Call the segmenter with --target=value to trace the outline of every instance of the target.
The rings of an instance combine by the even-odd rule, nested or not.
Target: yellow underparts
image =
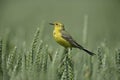
[[[70,47],[71,48],[72,47],[70,43],[62,37],[62,35],[60,31],[58,30],[54,30],[53,32],[53,36],[57,43],[58,43],[64,47],[66,48]]]

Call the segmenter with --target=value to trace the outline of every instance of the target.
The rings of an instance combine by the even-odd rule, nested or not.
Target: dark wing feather
[[[69,33],[63,30],[60,32],[62,33],[62,37],[69,42],[72,46],[72,47],[76,47],[82,49],[84,48],[76,42],[70,35]]]
[[[62,36],[63,38],[69,42],[72,46],[73,47],[78,48],[83,50],[89,54],[92,55],[96,55],[94,53],[84,48],[75,41],[69,34],[68,32],[67,34],[67,32],[63,30],[62,32],[61,30]]]

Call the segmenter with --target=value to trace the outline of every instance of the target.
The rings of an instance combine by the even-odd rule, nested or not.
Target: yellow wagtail
[[[75,48],[79,48],[80,50],[84,50],[86,52],[91,55],[95,55],[93,54],[95,53],[91,52],[83,47],[75,41],[67,31],[65,31],[64,25],[62,23],[58,22],[53,22],[55,23],[51,23],[49,24],[54,26],[53,35],[53,36],[57,43],[59,43],[61,45],[66,48],[72,48],[70,49]]]

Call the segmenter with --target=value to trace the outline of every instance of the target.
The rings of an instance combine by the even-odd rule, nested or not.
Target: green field
[[[0,80],[120,80],[120,36],[119,38],[120,32],[120,8],[120,0],[100,0],[102,1],[94,0],[79,0],[81,1],[76,0],[72,1],[54,0],[49,1],[47,0],[20,0],[22,1],[16,0],[1,0],[0,3]],[[52,36],[53,27],[48,24],[55,21],[61,21],[65,26],[66,30],[72,35],[75,40],[86,48],[95,53],[97,55],[91,56],[82,51],[78,49],[67,50],[62,47],[55,42]]]

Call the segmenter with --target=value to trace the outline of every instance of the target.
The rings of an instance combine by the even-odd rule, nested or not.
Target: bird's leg
[[[64,51],[64,53],[68,53],[68,48],[65,48]]]

